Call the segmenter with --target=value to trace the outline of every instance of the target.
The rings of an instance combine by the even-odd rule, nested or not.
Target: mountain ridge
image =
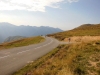
[[[5,42],[9,42],[18,40],[26,38],[27,37],[19,36],[11,36],[7,38],[3,41]]]
[[[1,22],[0,25],[0,42],[2,42],[7,38],[11,36],[23,36],[28,37],[41,35],[45,35],[53,33],[61,32],[64,31],[58,28],[56,28],[45,26],[39,26],[41,27],[33,26],[28,26],[30,25],[26,26],[24,25],[18,26],[5,22]]]

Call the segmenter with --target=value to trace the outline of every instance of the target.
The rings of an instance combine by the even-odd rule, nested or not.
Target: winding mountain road
[[[0,75],[10,75],[16,71],[20,69],[24,66],[31,61],[33,61],[39,58],[52,50],[57,47],[60,43],[59,41],[53,38],[47,37],[46,36],[46,41],[39,44],[31,45],[22,47],[12,48],[14,49],[1,50],[0,53]]]

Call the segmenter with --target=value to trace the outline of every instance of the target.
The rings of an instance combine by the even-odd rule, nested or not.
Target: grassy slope
[[[83,25],[72,30],[58,33],[54,34],[51,34],[47,36],[52,36],[60,40],[64,40],[66,37],[77,36],[89,36],[87,35],[94,36],[99,36],[100,34],[100,24],[90,25],[91,24],[87,24]]]
[[[34,62],[29,64],[22,69],[15,73],[14,75],[100,75],[100,41],[91,41],[89,42],[83,42],[74,44],[64,45],[59,46],[54,50],[48,54],[39,59]],[[62,40],[67,37],[72,36],[86,36],[84,35],[99,36],[100,34],[100,24],[96,25],[84,25],[69,31],[65,32],[58,33],[56,34],[49,35],[47,36],[52,36],[58,38],[56,39]]]
[[[36,61],[29,64],[26,65],[28,66],[26,66],[20,70],[14,73],[13,75],[25,75],[26,73],[26,75],[30,73],[30,71],[32,71],[39,67],[39,66],[43,65],[43,63],[47,60],[51,58],[57,53],[59,49],[57,48],[55,49],[49,53],[42,57],[37,60]],[[40,71],[39,70],[39,72],[40,72]],[[41,74],[40,73],[40,75],[41,75]]]
[[[34,62],[29,64],[19,71],[13,74],[16,75],[100,75],[100,58],[99,60],[100,56],[100,41],[98,42],[95,41],[95,42],[84,43],[78,44],[62,45],[58,47],[54,50],[52,51],[48,54],[39,59]]]
[[[3,49],[5,49],[17,47],[25,46],[33,44],[36,44],[41,42],[44,41],[44,38],[39,36],[35,37],[32,37],[19,40],[11,42],[0,44],[0,50]]]

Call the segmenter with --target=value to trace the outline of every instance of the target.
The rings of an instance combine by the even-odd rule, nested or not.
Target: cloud
[[[0,0],[0,10],[23,10],[34,11],[38,11],[45,12],[46,7],[59,8],[60,7],[60,3],[64,1],[68,1],[70,3],[79,1],[77,0]]]

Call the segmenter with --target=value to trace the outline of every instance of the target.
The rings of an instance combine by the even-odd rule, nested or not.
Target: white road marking
[[[34,48],[34,49],[38,49],[44,46],[46,46],[52,43],[53,41],[51,38],[51,42],[46,44],[45,45]],[[20,54],[31,50],[27,50],[25,51],[19,52],[16,54]],[[1,57],[0,58],[1,59],[11,56],[9,55]],[[9,54],[11,52],[7,52],[4,54]],[[14,57],[14,59],[15,59],[15,58]]]
[[[49,44],[46,44],[42,46],[47,46]]]
[[[41,48],[43,46],[38,47],[34,48],[35,49]]]
[[[31,50],[27,50],[25,51],[19,52],[16,54],[20,54]]]
[[[26,51],[19,52],[16,54],[20,54],[28,51],[30,50],[26,50]],[[0,58],[1,59],[11,56],[9,55],[1,57]],[[17,58],[12,58],[15,59]]]
[[[1,57],[0,58],[1,59],[11,56],[9,55]]]
[[[38,49],[44,46],[46,46],[52,43],[53,41],[52,39],[51,42],[46,44],[45,45],[34,48],[34,49]]]
[[[51,42],[46,44],[45,45],[34,48],[34,49],[38,49],[44,46],[46,46],[52,43],[53,41],[52,39]],[[28,51],[30,50],[26,50],[26,51],[19,52],[16,54],[20,54]]]
[[[44,46],[40,46],[33,49],[38,49]]]
[[[47,45],[51,44],[53,41],[52,39],[51,42],[46,44]]]

